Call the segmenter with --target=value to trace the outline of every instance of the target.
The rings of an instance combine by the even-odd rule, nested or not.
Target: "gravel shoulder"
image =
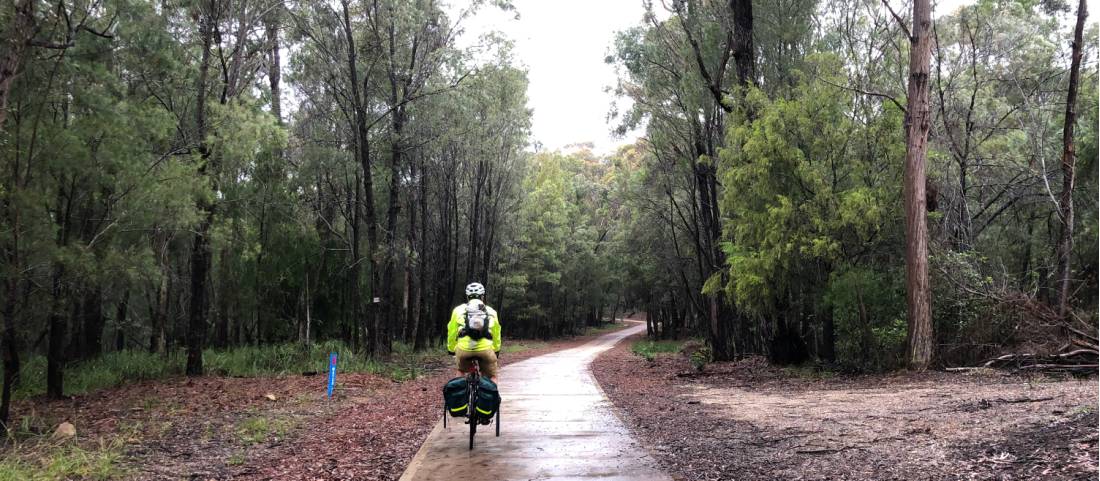
[[[629,425],[677,479],[843,479],[860,480],[905,479],[1095,479],[1097,471],[1097,422],[1098,386],[1096,378],[1076,379],[1025,378],[991,373],[965,375],[944,373],[873,375],[824,378],[774,368],[759,359],[709,365],[703,373],[694,373],[687,360],[676,354],[658,355],[652,362],[631,353],[628,341],[601,355],[592,365],[593,373]]]

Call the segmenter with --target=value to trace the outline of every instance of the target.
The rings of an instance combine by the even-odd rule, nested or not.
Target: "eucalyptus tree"
[[[723,103],[725,69],[732,47],[731,41],[721,44],[714,39],[728,37],[723,30],[700,18],[705,13],[715,14],[713,10],[677,3],[677,8],[692,15],[690,22],[680,15],[660,22],[652,11],[646,16],[648,25],[621,32],[617,40],[614,59],[622,69],[619,92],[632,100],[633,107],[624,117],[621,129],[625,132],[645,122],[649,141],[646,146],[654,151],[653,160],[661,164],[669,184],[666,188],[670,201],[680,213],[678,221],[683,223],[683,232],[692,236],[685,239],[696,259],[693,285],[699,288],[720,269],[722,254],[718,248],[719,220],[717,183],[714,163],[722,134],[727,104]],[[708,337],[715,346],[717,358],[730,358],[734,352],[728,345],[731,308],[712,292],[707,293],[699,314],[709,319]],[[716,50],[703,48],[711,45],[726,45]]]
[[[1075,182],[1076,151],[1074,133],[1077,111],[1077,100],[1084,45],[1083,32],[1087,15],[1087,4],[1085,0],[1079,0],[1071,50],[1071,64],[1069,74],[1063,133],[1063,150],[1061,163],[1063,179],[1063,187],[1059,203],[1060,209],[1059,216],[1062,225],[1056,250],[1058,265],[1055,281],[1058,287],[1057,310],[1063,318],[1067,316],[1069,307],[1068,300],[1070,295],[1071,259],[1073,247],[1074,217],[1074,203],[1073,194]]]

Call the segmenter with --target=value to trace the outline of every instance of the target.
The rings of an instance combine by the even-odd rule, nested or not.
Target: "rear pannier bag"
[[[457,377],[447,382],[443,388],[443,394],[446,410],[452,417],[465,417],[467,414],[468,401],[469,397],[468,384],[464,377]]]
[[[475,407],[480,416],[486,419],[490,418],[495,415],[501,403],[501,398],[496,384],[487,378],[483,377],[480,380]]]

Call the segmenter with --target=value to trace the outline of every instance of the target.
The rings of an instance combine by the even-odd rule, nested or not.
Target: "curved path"
[[[404,481],[464,479],[475,473],[478,479],[505,480],[553,480],[578,479],[667,481],[672,480],[657,468],[654,460],[637,442],[613,412],[609,401],[587,368],[595,357],[625,338],[645,330],[643,324],[604,335],[582,346],[530,359],[501,368],[500,388],[503,399],[501,437],[494,437],[494,425],[481,427],[476,437],[474,451],[468,450],[468,427],[459,419],[444,429],[441,421],[435,427],[400,479]]]

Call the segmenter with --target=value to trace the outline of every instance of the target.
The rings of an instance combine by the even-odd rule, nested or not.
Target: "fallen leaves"
[[[677,480],[748,479],[837,479],[860,480],[897,479],[951,480],[958,479],[1094,479],[1097,467],[1096,380],[1033,383],[1001,376],[985,377],[929,372],[823,378],[801,377],[767,365],[758,359],[707,365],[707,376],[677,376],[693,368],[677,356],[657,356],[652,362],[631,354],[627,342],[599,356],[592,365],[593,373],[633,431]]]

